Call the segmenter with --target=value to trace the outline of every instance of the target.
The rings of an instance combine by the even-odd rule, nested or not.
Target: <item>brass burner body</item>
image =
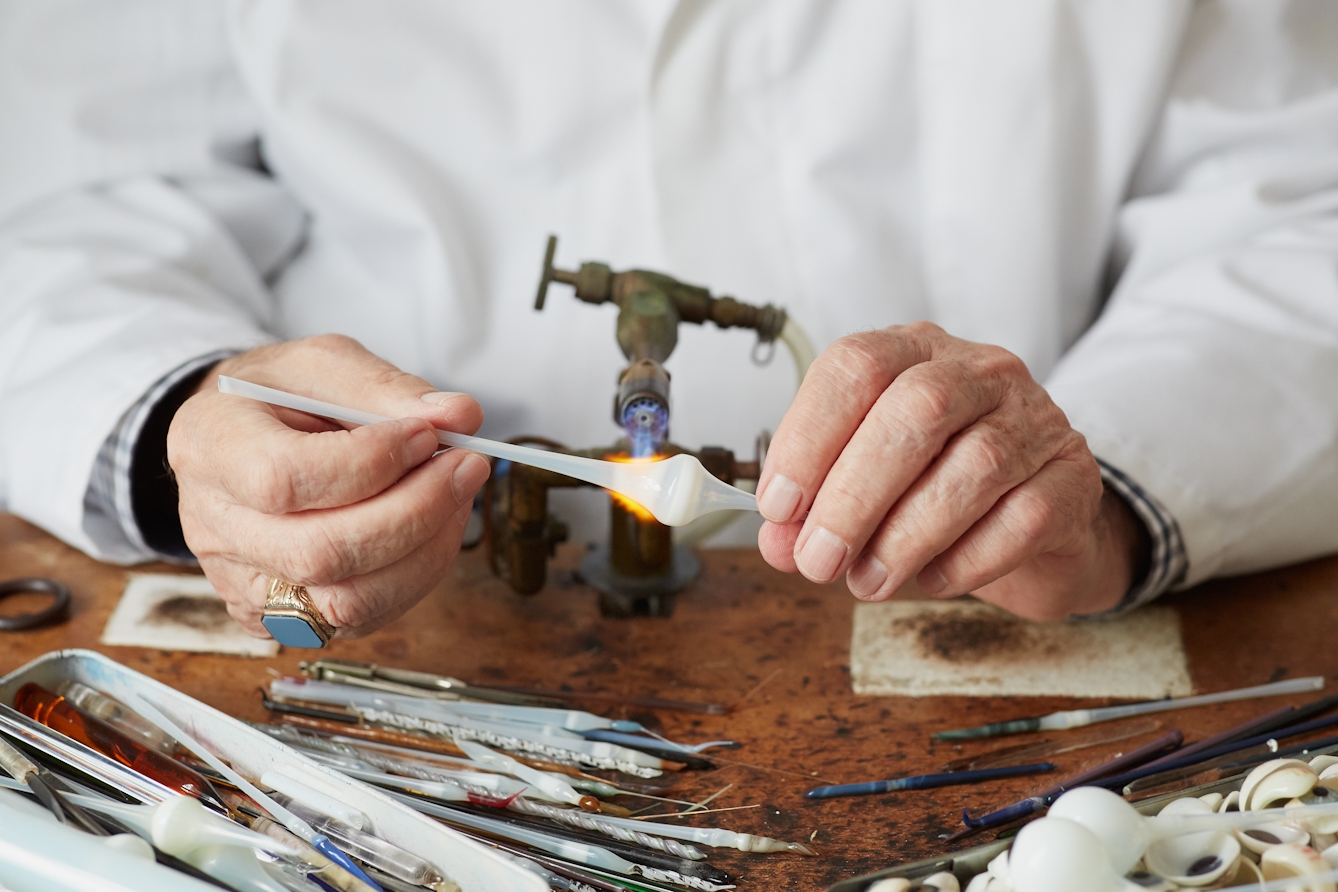
[[[638,412],[650,402],[662,408],[665,427],[654,427],[658,438],[667,436],[670,376],[663,366],[676,346],[679,323],[713,323],[720,328],[741,327],[756,330],[760,344],[774,342],[786,322],[785,311],[771,305],[753,306],[728,297],[713,297],[708,290],[649,270],[612,271],[607,264],[586,262],[575,272],[553,267],[557,237],[550,236],[535,308],[541,311],[552,281],[574,286],[577,298],[591,304],[613,303],[619,309],[614,336],[629,364],[618,374],[613,406],[615,423],[624,424],[624,411]],[[583,579],[601,591],[601,607],[608,616],[669,615],[675,594],[694,578],[700,565],[689,549],[673,544],[672,531],[647,513],[613,498],[610,509],[611,534],[609,544],[592,549],[580,566]],[[587,485],[559,474],[513,463],[505,475],[490,477],[484,496],[484,537],[492,569],[520,594],[536,594],[545,584],[547,561],[569,534],[566,525],[547,511],[548,489]],[[710,473],[729,483],[758,479],[765,446],[760,441],[756,461],[740,463],[728,449],[707,446],[695,454]],[[543,438],[527,437],[511,441],[539,445],[562,452],[600,459],[629,455],[630,444],[624,440],[607,449],[573,450]],[[657,449],[661,457],[687,451],[666,440]]]

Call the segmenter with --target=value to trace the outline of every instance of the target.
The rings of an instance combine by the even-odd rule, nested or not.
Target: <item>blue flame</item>
[[[667,438],[668,424],[668,413],[664,406],[652,399],[640,398],[632,401],[625,407],[622,416],[622,424],[628,436],[630,458],[649,458],[657,454]]]

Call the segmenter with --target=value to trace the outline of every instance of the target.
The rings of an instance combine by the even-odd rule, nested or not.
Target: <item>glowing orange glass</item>
[[[653,514],[639,503],[621,494],[612,491],[606,490],[612,500],[618,504],[641,521],[651,521],[655,519]],[[661,454],[653,456],[633,458],[627,452],[606,454],[603,458],[608,461],[624,463],[639,463],[659,461],[669,457]]]

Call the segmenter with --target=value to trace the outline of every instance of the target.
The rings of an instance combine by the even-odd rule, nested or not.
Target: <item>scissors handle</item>
[[[0,631],[22,631],[60,622],[68,615],[71,597],[69,587],[46,577],[31,577],[12,580],[0,583],[0,600],[22,593],[38,593],[47,594],[52,597],[52,603],[44,609],[39,611],[9,616],[0,616]]]

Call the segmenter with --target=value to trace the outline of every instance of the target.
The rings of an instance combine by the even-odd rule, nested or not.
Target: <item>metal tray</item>
[[[550,892],[545,880],[511,862],[496,852],[393,800],[371,786],[343,776],[221,712],[95,652],[87,650],[64,650],[49,653],[0,678],[0,701],[12,705],[15,692],[29,680],[53,689],[64,679],[73,679],[118,698],[133,692],[150,703],[248,777],[257,778],[267,769],[281,767],[284,773],[321,792],[359,809],[372,821],[378,835],[433,862],[441,874],[454,880],[465,892]]]

